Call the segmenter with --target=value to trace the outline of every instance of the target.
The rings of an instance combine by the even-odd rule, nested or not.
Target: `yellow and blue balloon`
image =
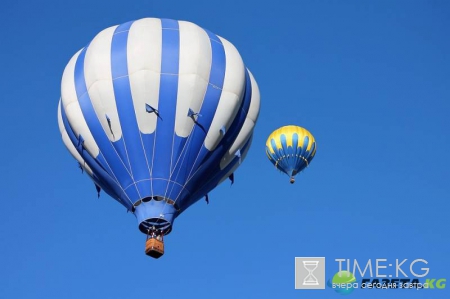
[[[317,146],[314,136],[307,130],[301,127],[293,125],[289,125],[280,128],[271,133],[266,142],[266,153],[270,161],[274,164],[276,168],[290,176],[290,183],[294,183],[295,179],[294,176],[299,173],[309,165],[316,153]]]

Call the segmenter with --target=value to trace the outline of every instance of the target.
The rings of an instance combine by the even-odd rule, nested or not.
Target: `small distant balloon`
[[[295,182],[295,176],[303,170],[310,164],[316,153],[317,144],[314,137],[307,129],[294,125],[288,125],[280,128],[271,133],[266,142],[266,153],[270,161],[274,164],[276,168],[289,176],[291,185]]]

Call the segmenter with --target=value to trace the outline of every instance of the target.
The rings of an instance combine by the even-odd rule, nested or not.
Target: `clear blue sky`
[[[323,256],[327,258],[327,278],[336,272],[335,258],[366,259],[427,259],[431,278],[450,278],[450,233],[449,229],[450,187],[450,119],[450,1],[304,1],[151,1],[6,1],[1,6],[0,91],[1,168],[0,249],[0,298],[109,298],[339,298],[331,289],[320,291],[294,290],[294,256]],[[61,141],[56,116],[62,72],[70,57],[104,28],[143,17],[160,17],[191,21],[231,41],[237,48],[258,82],[261,92],[261,111],[252,147],[246,160],[235,175],[236,182],[231,188],[228,181],[210,193],[210,205],[200,201],[177,219],[173,231],[166,239],[166,255],[157,261],[143,254],[145,237],[138,230],[135,218],[116,202],[104,194],[98,199],[93,185],[86,175],[82,175]],[[298,177],[296,184],[290,185],[287,177],[277,172],[265,156],[265,141],[271,131],[287,123],[303,126],[315,134],[319,149],[309,168]],[[356,290],[348,298],[450,298],[450,285],[444,290]]]

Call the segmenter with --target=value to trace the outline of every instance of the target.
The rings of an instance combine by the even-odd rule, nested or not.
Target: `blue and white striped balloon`
[[[134,213],[138,220],[140,230],[145,234],[152,225],[168,234],[177,216],[230,176],[241,163],[250,147],[253,131],[259,112],[260,96],[257,84],[252,75],[245,66],[236,48],[228,41],[190,22],[165,19],[146,18],[105,29],[98,34],[89,44],[74,55],[66,67],[62,78],[61,95],[58,111],[59,126],[64,144],[97,186]]]

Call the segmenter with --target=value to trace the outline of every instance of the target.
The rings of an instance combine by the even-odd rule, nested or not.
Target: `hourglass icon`
[[[318,267],[319,261],[303,261],[303,265],[306,270],[308,271],[308,275],[304,278],[303,283],[303,285],[311,286],[314,285],[319,285],[319,281],[318,280],[313,274],[314,270]]]

